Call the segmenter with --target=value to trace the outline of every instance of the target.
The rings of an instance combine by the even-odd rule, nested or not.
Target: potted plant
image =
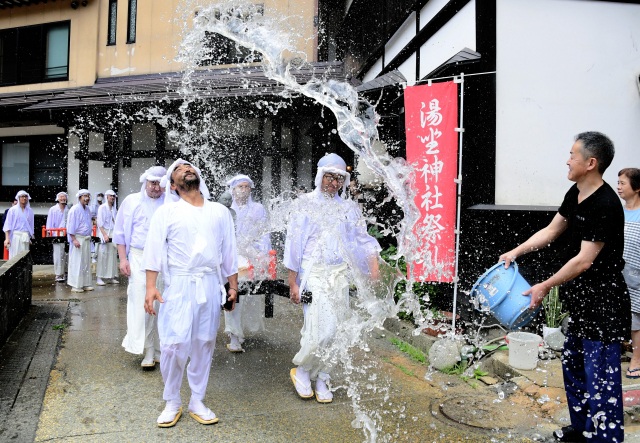
[[[568,313],[562,311],[562,303],[559,297],[559,290],[557,286],[551,289],[549,293],[542,302],[545,315],[545,324],[543,324],[543,338],[548,347],[554,350],[561,350],[563,346],[565,337],[561,330],[561,325],[564,318],[568,316]]]

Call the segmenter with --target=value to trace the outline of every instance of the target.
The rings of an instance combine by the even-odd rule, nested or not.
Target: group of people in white
[[[239,174],[226,182],[232,199],[225,205],[212,201],[200,170],[188,161],[178,159],[167,169],[161,166],[150,167],[140,176],[141,190],[126,197],[116,210],[114,191],[105,191],[106,200],[98,209],[96,217],[98,244],[97,284],[117,283],[118,273],[128,277],[127,330],[122,345],[127,352],[143,356],[141,367],[151,368],[160,363],[166,406],[156,421],[159,427],[173,427],[182,415],[181,382],[188,361],[187,377],[191,391],[188,411],[193,420],[206,425],[216,423],[219,419],[204,403],[221,311],[226,301],[225,332],[229,338],[227,349],[231,352],[244,352],[245,330],[254,332],[265,328],[260,298],[248,295],[237,300],[242,278],[259,278],[267,267],[271,246],[267,211],[250,196],[255,186],[250,176]],[[284,252],[284,264],[289,272],[290,301],[299,305],[303,293],[312,293],[312,300],[303,301],[304,324],[301,333],[301,346],[289,375],[300,398],[314,398],[321,403],[330,403],[334,397],[329,383],[331,364],[318,357],[330,344],[349,307],[348,269],[354,267],[377,279],[380,246],[369,234],[357,204],[340,196],[350,182],[345,161],[336,154],[328,154],[319,161],[314,191],[300,196],[291,211]],[[59,192],[47,219],[47,228],[66,227],[70,253],[66,269],[64,243],[54,243],[54,264],[57,281],[66,280],[74,293],[93,290],[91,276],[91,246],[92,222],[89,191],[83,189],[76,194],[77,204],[67,209],[67,193]],[[33,236],[33,214],[29,222],[28,194],[22,190],[18,195],[20,212],[13,209],[5,224],[5,246],[18,249]],[[253,271],[239,279],[239,269]],[[351,263],[349,256],[359,256],[358,263]]]

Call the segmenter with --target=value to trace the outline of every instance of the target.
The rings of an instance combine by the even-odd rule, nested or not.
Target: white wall
[[[444,26],[421,47],[420,52],[420,76],[423,77],[460,51],[466,47],[473,50],[476,50],[475,29],[475,1],[470,1]],[[423,20],[421,17],[421,24]]]
[[[424,76],[466,47],[475,50],[476,46],[475,37],[475,0],[472,0],[466,5],[444,26],[421,47],[420,52],[421,57],[420,64],[420,77]],[[412,13],[385,45],[385,63],[389,63],[416,35],[416,14]],[[420,21],[421,29],[447,4],[449,0],[430,0],[420,12]],[[416,80],[416,58],[413,53],[398,69],[408,81],[412,85]],[[363,77],[363,83],[375,79],[384,67],[380,58]]]
[[[575,135],[582,131],[597,130],[610,136],[617,148],[614,161],[605,174],[605,180],[615,188],[618,170],[628,166],[640,167],[638,144],[640,137],[640,96],[634,80],[640,72],[640,5],[590,1],[558,0],[497,0],[497,129],[496,204],[559,205],[571,183],[566,179],[567,169],[565,164]]]

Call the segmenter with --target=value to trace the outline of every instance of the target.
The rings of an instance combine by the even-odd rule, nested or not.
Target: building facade
[[[94,194],[113,188],[121,198],[140,189],[138,178],[141,172],[155,164],[165,164],[180,156],[190,158],[203,166],[214,195],[221,191],[226,178],[239,172],[251,175],[257,185],[257,194],[269,197],[300,186],[312,187],[312,164],[337,141],[337,135],[319,128],[336,126],[331,116],[306,98],[281,96],[283,87],[266,78],[257,58],[220,36],[208,34],[202,44],[208,51],[192,78],[199,97],[187,111],[192,122],[200,120],[198,134],[184,134],[183,64],[177,56],[187,49],[181,42],[201,9],[217,2],[130,0],[0,0],[0,178],[0,204],[7,208],[18,189],[29,191],[39,227],[57,192],[65,190],[73,197],[79,188],[87,188]],[[287,1],[273,0],[254,4],[257,11],[267,19],[292,18],[295,36],[291,48],[304,62],[297,79],[302,83],[314,77],[345,80],[342,62],[319,61],[316,47],[317,7],[315,0]]]

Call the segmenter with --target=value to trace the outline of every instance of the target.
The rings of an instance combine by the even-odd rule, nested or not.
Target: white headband
[[[195,166],[191,163],[185,160],[181,159],[177,159],[167,170],[166,174],[160,181],[160,185],[165,188],[165,201],[175,201],[179,200],[179,197],[175,191],[171,190],[171,176],[176,167],[180,165],[185,164],[192,166],[200,178],[200,182],[199,189],[203,196],[205,200],[209,199],[210,195],[207,187],[202,176],[200,169]]]
[[[28,200],[31,200],[31,198],[29,194],[25,191],[23,190],[19,190],[15,197],[15,198],[17,201],[20,196],[25,195],[28,197]]]
[[[81,189],[77,192],[76,197],[76,198],[80,198],[80,196],[85,195],[91,195],[89,191],[86,189]]]
[[[251,190],[252,189],[256,188],[255,187],[254,183],[249,176],[243,174],[239,174],[230,179],[226,182],[226,185],[231,189],[232,189],[239,184],[243,182],[248,182],[250,186]]]
[[[334,153],[330,153],[321,158],[318,162],[318,168],[314,183],[316,188],[320,188],[324,174],[329,173],[342,175],[345,179],[343,186],[343,192],[346,192],[346,189],[350,182],[350,175],[346,170],[346,162],[341,157]]]

